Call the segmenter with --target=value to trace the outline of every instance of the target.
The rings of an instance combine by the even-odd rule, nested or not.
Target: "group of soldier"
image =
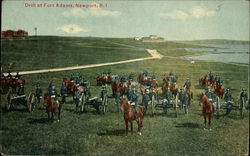
[[[214,76],[211,71],[209,71],[208,76],[208,78],[209,80],[214,79],[216,83],[217,84],[222,85],[222,82],[224,81],[222,81],[220,76],[217,74]]]
[[[1,79],[6,79],[4,78],[10,79],[14,79],[12,78],[16,79],[20,79],[21,78],[21,74],[20,76],[19,72],[16,72],[16,75],[13,76],[11,73],[11,71],[8,71],[8,75],[6,77],[1,71]]]

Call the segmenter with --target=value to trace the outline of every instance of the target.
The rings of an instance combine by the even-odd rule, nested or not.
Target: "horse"
[[[202,93],[200,96],[200,102],[199,104],[203,103],[201,104],[203,104],[202,107],[202,111],[204,119],[205,128],[206,128],[207,122],[207,117],[208,119],[208,124],[210,128],[211,124],[211,120],[214,110],[214,106],[210,100],[209,102],[209,98],[206,95]]]
[[[177,96],[178,91],[177,84],[175,83],[171,83],[170,86],[170,90],[175,97]]]
[[[191,105],[191,101],[193,98],[193,91],[192,93],[191,88],[185,88],[185,92],[187,93],[188,97],[188,105],[190,106]]]
[[[162,85],[162,91],[164,95],[166,95],[164,94],[168,91],[169,85],[170,85],[168,81],[165,81]]]
[[[200,85],[203,87],[208,86],[209,80],[206,74],[204,77],[199,80]]]
[[[67,89],[67,94],[72,96],[74,101],[75,92],[77,91],[77,87],[75,83],[76,82],[73,82],[69,80],[66,79],[68,78],[64,78],[63,81],[66,85]]]
[[[139,74],[138,78],[138,82],[143,85],[145,85],[148,80],[147,77],[142,74]]]
[[[54,118],[54,114],[57,114],[58,116],[57,122],[58,121],[59,123],[61,111],[62,105],[62,101],[60,100],[55,101],[55,100],[51,98],[51,96],[47,93],[45,93],[44,96],[44,105],[46,109],[48,116],[48,120],[52,120],[53,122]],[[50,115],[51,113],[51,117]]]
[[[118,87],[119,83],[116,81],[112,81],[111,86],[112,90],[112,94],[114,98],[115,96],[115,94],[118,89]]]
[[[126,82],[119,82],[118,87],[121,95],[124,95],[126,92],[127,87],[128,89]]]
[[[126,127],[126,136],[128,133],[128,123],[130,123],[131,129],[131,135],[133,135],[133,121],[136,120],[138,127],[138,134],[141,135],[142,135],[142,122],[145,114],[145,110],[143,106],[139,105],[138,104],[139,111],[140,112],[136,113],[132,105],[130,105],[126,99],[126,98],[123,97],[121,100],[121,111],[124,112],[124,119]]]
[[[112,82],[112,78],[111,75],[108,76],[104,74],[100,75],[98,75],[97,78],[97,85],[103,85],[109,82],[110,80],[110,84]]]
[[[22,84],[25,85],[25,80],[23,79],[5,78],[1,78],[1,86],[0,88],[1,94],[6,94],[8,92],[9,88],[12,88],[13,91],[16,91],[16,88]]]
[[[224,95],[224,90],[223,86],[219,84],[215,84],[214,87],[214,91],[218,97],[222,99]]]

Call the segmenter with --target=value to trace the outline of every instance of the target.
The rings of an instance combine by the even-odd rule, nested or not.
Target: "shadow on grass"
[[[181,123],[174,127],[181,128],[198,128],[201,126],[199,124],[187,122],[185,123]]]
[[[33,118],[28,118],[28,123],[31,124],[42,124],[49,123],[48,118],[41,118],[37,119]]]
[[[97,133],[98,136],[121,136],[125,135],[125,130],[124,129],[120,129],[118,130],[111,130],[113,131],[108,130],[105,132]]]
[[[151,114],[146,114],[146,116],[154,118],[152,117],[162,117],[173,118],[177,118],[178,117],[175,112],[169,112],[167,113],[155,113],[153,114],[149,113]]]

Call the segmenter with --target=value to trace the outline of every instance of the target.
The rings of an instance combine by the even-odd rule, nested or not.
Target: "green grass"
[[[27,94],[35,89],[35,83],[40,82],[44,92],[48,85],[49,81],[53,80],[59,90],[61,83],[63,77],[69,77],[71,72],[76,73],[81,72],[84,77],[92,83],[91,91],[93,96],[99,96],[101,88],[96,85],[96,75],[105,70],[111,69],[112,73],[127,76],[131,73],[137,75],[146,69],[151,74],[155,73],[160,84],[163,74],[172,71],[178,76],[178,85],[182,87],[187,77],[191,80],[194,97],[189,114],[186,116],[182,110],[178,110],[178,117],[176,118],[173,109],[167,114],[163,114],[161,110],[157,110],[156,114],[153,118],[148,112],[144,119],[142,136],[134,135],[125,137],[125,127],[122,113],[117,113],[114,103],[114,99],[109,98],[108,113],[104,115],[97,114],[94,108],[88,107],[86,113],[75,113],[75,107],[71,104],[72,98],[67,98],[68,103],[63,106],[62,119],[59,123],[51,123],[47,122],[47,115],[43,107],[39,106],[33,113],[27,113],[25,106],[16,106],[15,110],[8,112],[4,111],[5,100],[5,96],[1,96],[1,151],[6,154],[29,154],[34,155],[39,154],[50,155],[54,154],[73,155],[169,155],[174,156],[184,155],[207,156],[228,156],[243,155],[248,152],[249,114],[245,112],[246,117],[241,119],[238,111],[233,111],[227,116],[219,119],[213,118],[212,125],[213,131],[203,130],[203,119],[198,101],[197,95],[205,91],[198,84],[198,79],[210,71],[221,76],[226,88],[231,88],[234,99],[238,103],[238,98],[241,87],[248,88],[248,68],[236,65],[213,62],[213,63],[198,61],[193,65],[184,60],[164,58],[160,60],[153,60],[124,64],[94,68],[80,70],[48,73],[29,75],[24,76],[27,83],[25,86]],[[134,121],[134,131],[136,132],[137,126]],[[124,43],[125,41],[121,42],[122,39],[117,39],[117,42]],[[109,94],[111,94],[111,88],[109,87]]]

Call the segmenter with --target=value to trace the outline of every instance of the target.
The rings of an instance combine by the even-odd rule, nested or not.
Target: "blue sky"
[[[146,36],[153,34],[163,37],[167,40],[187,40],[210,39],[222,39],[249,40],[249,2],[244,0],[212,1],[192,1],[188,0],[184,1],[181,0],[175,1],[101,1],[67,0],[57,1],[51,0],[43,1],[21,0],[17,1],[11,0],[2,1],[2,30],[13,29],[24,29],[31,35],[35,34],[34,27],[38,28],[38,35],[80,36],[117,37],[139,37]],[[98,6],[103,5],[103,7],[79,8],[75,4],[89,5]],[[73,7],[55,7],[57,4],[72,4]],[[24,7],[28,4],[35,4],[36,7]],[[41,3],[43,7],[37,7]],[[49,4],[55,6],[49,8]]]

